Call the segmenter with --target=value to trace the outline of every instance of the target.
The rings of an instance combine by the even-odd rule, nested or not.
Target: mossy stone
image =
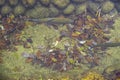
[[[0,5],[4,5],[4,4],[6,0],[0,0]]]
[[[70,0],[76,3],[86,2],[85,1],[87,0]]]
[[[10,5],[12,6],[17,5],[18,1],[19,0],[8,0]]]
[[[12,9],[11,8],[10,6],[6,5],[1,8],[1,13],[2,15],[6,15],[10,13]]]
[[[26,16],[29,16],[31,18],[44,18],[48,17],[50,12],[48,8],[40,6],[35,6],[35,8],[31,9],[26,12]]]
[[[75,6],[72,4],[68,5],[63,11],[63,13],[66,15],[72,14],[75,9]]]
[[[51,17],[55,17],[55,16],[59,15],[59,11],[55,6],[51,5],[50,6],[49,10],[50,12],[49,16]]]
[[[28,11],[24,14],[30,18],[37,18],[37,12],[36,14],[35,9],[29,9],[31,10],[26,10]]]
[[[17,15],[15,16],[23,14],[25,11],[25,7],[21,5],[17,5],[14,9],[14,15]]]
[[[88,8],[90,12],[96,12],[98,9],[99,4],[95,3],[90,1],[88,5]]]
[[[50,4],[50,0],[40,0],[41,3],[46,6]]]
[[[85,12],[85,11],[87,7],[88,6],[84,3],[80,5],[79,4],[76,8],[76,12],[75,10],[76,15],[80,14],[84,12]]]
[[[38,7],[35,7],[35,11],[36,11],[38,19],[39,18],[44,18],[48,17],[50,12],[48,8],[40,6],[36,6]]]
[[[69,4],[70,0],[52,0],[52,3],[58,7],[58,8],[63,9],[64,8]]]
[[[102,2],[107,0],[92,0],[96,2]]]
[[[27,7],[32,7],[36,2],[36,0],[22,0],[23,5]]]
[[[109,13],[114,7],[114,3],[111,2],[111,1],[107,1],[103,3],[102,10],[103,13]]]

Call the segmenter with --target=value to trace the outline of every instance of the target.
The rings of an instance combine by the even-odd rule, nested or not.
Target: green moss
[[[71,40],[72,39],[66,38],[65,38],[61,41],[55,46],[53,43],[58,39],[59,35],[59,31],[64,30],[66,30],[66,27],[64,26],[59,26],[59,30],[55,30],[55,29],[51,27],[52,28],[47,28],[49,27],[44,25],[46,24],[39,24],[41,25],[31,26],[27,26],[27,28],[21,33],[23,33],[22,36],[26,37],[26,38],[30,36],[31,36],[31,37],[33,41],[32,46],[33,44],[34,49],[33,51],[33,48],[27,48],[29,49],[23,48],[22,44],[21,46],[16,46],[17,49],[19,49],[15,52],[6,51],[2,52],[3,58],[3,64],[0,64],[0,74],[2,74],[2,79],[4,78],[6,80],[4,77],[8,77],[8,80],[27,80],[31,79],[29,80],[47,80],[49,79],[62,80],[64,77],[65,79],[67,74],[69,78],[70,77],[71,78],[67,80],[73,79],[71,80],[73,80],[75,75],[78,75],[85,70],[87,69],[85,68],[84,70],[84,68],[79,70],[77,69],[71,70],[67,72],[67,71],[63,73],[58,72],[54,71],[53,71],[50,69],[41,67],[38,65],[33,65],[29,63],[27,63],[26,64],[25,59],[26,58],[22,57],[22,53],[25,52],[32,53],[37,51],[38,50],[37,47],[39,46],[43,46],[44,48],[40,51],[44,52],[46,50],[46,46],[56,47],[57,48],[64,49],[64,44],[66,43],[70,43],[68,42],[72,43]],[[72,46],[74,44],[71,44],[71,45]]]

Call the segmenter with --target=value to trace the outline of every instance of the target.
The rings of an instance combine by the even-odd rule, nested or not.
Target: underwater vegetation
[[[0,80],[119,80],[120,78],[120,57],[119,59],[120,53],[120,35],[119,37],[120,31],[120,16],[116,8],[116,4],[109,0],[105,1],[101,0],[89,0],[91,1],[83,0],[40,0],[38,3],[37,0],[22,0],[19,4],[18,0],[11,0],[8,4],[4,3],[0,5],[1,6],[0,27]],[[10,9],[13,8],[14,10]]]
[[[80,79],[83,80],[105,80],[103,76],[100,74],[96,72],[94,72],[90,71],[92,72],[87,72],[87,74],[82,78]]]

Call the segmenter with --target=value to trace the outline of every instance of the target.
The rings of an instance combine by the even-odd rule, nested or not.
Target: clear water
[[[119,37],[120,31],[120,25],[119,27],[120,19],[119,15],[120,7],[119,5],[120,1],[118,0],[0,0],[0,80],[119,80],[120,78],[120,57],[119,59],[120,53],[120,35]]]

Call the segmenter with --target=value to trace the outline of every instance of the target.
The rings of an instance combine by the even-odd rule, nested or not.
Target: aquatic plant
[[[82,78],[80,79],[83,80],[105,80],[103,76],[100,74],[96,72],[90,71],[92,72],[87,72],[87,74],[84,74],[86,75]]]
[[[3,74],[1,75],[0,75],[0,79],[3,80],[1,76],[5,77],[6,74],[6,78],[9,78],[7,79],[6,80],[10,79],[8,80],[12,80],[23,79],[21,80],[31,79],[33,80],[34,79],[36,80],[44,78],[41,76],[44,74],[48,74],[50,70],[41,68],[39,66],[33,67],[35,66],[31,66],[31,64],[26,64],[25,59],[21,56],[23,51],[25,50],[21,45],[21,47],[20,46],[16,47],[21,50],[18,51],[16,52],[6,52],[8,53],[4,52],[3,53],[4,57],[2,58],[4,63],[2,64],[0,64],[1,69],[0,70],[0,74]],[[41,70],[36,69],[37,67]]]

